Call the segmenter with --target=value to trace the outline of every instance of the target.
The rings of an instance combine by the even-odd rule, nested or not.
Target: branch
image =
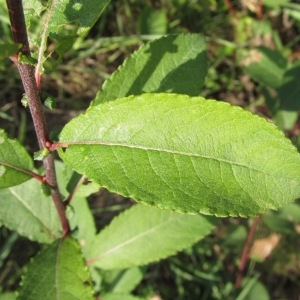
[[[240,288],[243,278],[247,262],[248,262],[249,258],[249,254],[251,246],[255,237],[255,233],[258,225],[259,225],[260,221],[260,217],[256,217],[253,221],[253,222],[250,229],[245,243],[243,249],[241,256],[240,261],[238,268],[238,272],[235,284],[235,288]]]
[[[40,149],[46,148],[46,144],[49,140],[49,135],[47,126],[38,88],[35,79],[35,67],[18,61],[19,53],[28,57],[30,56],[30,51],[24,15],[23,8],[21,0],[6,0],[9,13],[13,38],[14,42],[22,44],[21,48],[17,54],[11,58],[16,65],[19,71],[26,95],[27,95],[29,108],[31,113]],[[68,221],[65,212],[65,207],[61,198],[57,185],[53,154],[49,154],[43,161],[45,172],[46,183],[53,187],[51,190],[51,195],[59,215],[60,221],[62,226],[63,236],[67,236],[70,230]]]

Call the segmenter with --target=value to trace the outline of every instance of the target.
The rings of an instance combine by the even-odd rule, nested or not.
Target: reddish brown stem
[[[15,170],[19,171],[20,172],[28,175],[42,183],[45,183],[45,177],[38,174],[34,172],[12,165],[9,164],[4,162],[0,162],[0,165],[3,165]]]
[[[263,2],[262,0],[258,0],[257,9],[257,15],[259,20],[262,20],[263,18]]]
[[[230,0],[224,0],[225,4],[226,5],[228,10],[231,15],[234,15],[235,13],[235,11],[232,4]]]
[[[254,219],[250,229],[245,243],[243,249],[241,256],[240,261],[238,268],[238,272],[235,284],[235,288],[240,288],[243,278],[247,263],[249,259],[249,255],[251,247],[252,244],[255,237],[255,233],[258,225],[260,221],[260,217],[258,217]]]
[[[22,44],[22,46],[18,53],[12,58],[18,68],[20,75],[28,100],[28,104],[32,117],[39,145],[42,150],[49,140],[48,130],[38,88],[35,79],[35,70],[33,66],[19,62],[18,58],[20,54],[27,56],[30,56],[30,52],[28,39],[22,3],[22,0],[6,0],[9,13],[14,42]],[[65,212],[65,207],[61,198],[57,185],[53,155],[51,154],[45,158],[43,162],[45,170],[46,183],[53,187],[51,191],[52,198],[58,212],[62,227],[63,236],[67,236],[70,230],[68,221]]]

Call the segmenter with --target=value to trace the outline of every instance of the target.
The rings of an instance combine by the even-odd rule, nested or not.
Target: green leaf
[[[1,189],[17,185],[28,180],[32,178],[28,171],[31,171],[33,168],[33,163],[32,159],[23,146],[16,140],[9,139],[7,135],[4,130],[0,129],[0,189]]]
[[[49,154],[50,152],[46,147],[34,153],[34,160],[39,161],[43,161]]]
[[[187,215],[169,212],[155,208],[140,205],[136,205],[114,218],[110,225],[103,230],[95,237],[94,242],[91,246],[88,257],[88,264],[104,269],[120,269],[142,265],[161,259],[174,254],[193,244],[211,232],[214,226],[215,219],[210,217],[206,217],[199,215]]]
[[[300,224],[300,209],[299,205],[298,205],[294,203],[284,206],[278,211],[274,212],[270,212],[263,217],[264,223],[273,231],[274,231],[285,234],[291,234],[298,235],[297,229],[297,225]]]
[[[194,96],[199,95],[202,87],[207,70],[206,61],[206,54],[204,38],[198,34],[185,34],[183,35],[170,35],[144,45],[123,63],[123,65],[104,83],[102,91],[98,93],[92,104],[96,105],[100,103],[131,95],[138,95],[147,92],[169,92]]]
[[[168,20],[164,10],[160,9],[156,9],[151,6],[145,6],[143,9],[139,18],[139,25],[140,33],[145,35],[149,34],[156,35],[154,34],[162,35],[167,33],[167,30]]]
[[[275,88],[279,87],[282,83],[285,70],[287,66],[287,59],[282,56],[281,52],[277,51],[264,47],[258,47],[249,51],[244,50],[240,52],[240,63],[245,69],[248,74],[255,80],[262,84]]]
[[[69,24],[77,24],[77,34],[83,34],[87,33],[97,20],[100,16],[103,11],[110,1],[111,0],[98,0],[96,1],[92,0],[78,1],[62,0],[56,3],[52,14],[51,19],[49,26],[49,30],[50,34],[56,33],[63,34],[63,31],[61,30],[61,26]]]
[[[18,298],[18,300],[35,300],[39,299],[48,300],[58,299],[69,300],[83,300],[94,299],[93,294],[90,277],[78,244],[70,238],[67,238],[62,240],[58,240],[38,254],[29,265],[26,273],[23,278]]]
[[[106,300],[142,300],[146,298],[142,298],[128,294],[118,293],[111,293],[107,294],[101,295],[101,299]]]
[[[300,101],[298,100],[300,95],[300,87],[299,83],[300,69],[300,63],[297,63],[291,68],[285,72],[283,79],[283,83],[281,87],[279,89],[279,93],[280,105],[281,109],[288,111],[294,111],[298,112],[300,109]]]
[[[86,250],[88,246],[92,243],[95,237],[96,233],[96,228],[93,216],[89,207],[86,199],[82,198],[75,197],[70,203],[71,209],[70,207],[71,213],[70,211],[69,218],[70,224],[72,229],[76,229],[74,235],[80,244],[84,255],[86,254]]]
[[[119,270],[110,270],[106,271],[102,270],[101,275],[102,273],[102,278],[103,282],[101,288],[102,294],[103,292],[121,293],[126,294],[132,292],[143,279],[143,272],[140,267],[129,268],[131,269]]]
[[[36,26],[35,31],[37,31],[32,41],[38,48],[47,46],[42,42],[41,37],[46,29],[46,38],[50,37],[54,42],[56,55],[54,55],[52,50],[51,55],[45,54],[46,63],[44,66],[48,72],[60,64],[63,54],[72,47],[77,38],[86,34],[95,23],[109,2],[111,0],[97,0],[73,1],[67,0],[53,1],[48,1],[47,7],[40,1],[32,0],[24,1],[24,12],[27,26],[38,24],[41,26]]]
[[[96,234],[96,227],[93,215],[84,194],[82,192],[79,196],[77,191],[81,188],[77,186],[78,182],[82,176],[78,174],[73,171],[67,166],[60,161],[55,161],[55,164],[59,189],[62,194],[66,199],[70,193],[73,193],[73,197],[67,209],[67,216],[69,220],[71,229],[73,231],[73,235],[77,240],[81,246],[82,251],[85,256],[86,253],[86,248],[93,240]]]
[[[1,41],[0,42],[0,59],[6,59],[10,56],[16,54],[18,50],[19,50],[21,46],[20,44],[10,43],[7,42],[5,43]]]
[[[275,209],[294,200],[300,196],[300,158],[296,149],[273,124],[238,107],[231,106],[227,103],[203,99],[199,97],[192,98],[184,95],[164,94],[145,94],[140,96],[124,98],[93,107],[67,124],[61,133],[60,142],[67,149],[59,152],[63,160],[78,172],[112,191],[145,203],[166,209],[187,213],[195,213],[214,214],[220,216],[246,216],[255,215],[270,209]]]
[[[240,294],[236,299],[237,300],[254,300],[258,299],[258,294],[260,300],[269,300],[270,298],[268,291],[264,285],[259,281],[255,278],[251,278],[249,279],[245,279],[243,283],[243,288],[241,293]]]
[[[51,197],[45,196],[41,188],[41,184],[33,179],[20,185],[2,190],[0,190],[0,223],[26,237],[32,240],[42,243],[51,243],[57,238],[61,236],[60,231],[60,224],[57,212],[52,201]]]
[[[10,292],[8,293],[0,294],[0,300],[15,300],[16,298],[16,294],[12,292]]]

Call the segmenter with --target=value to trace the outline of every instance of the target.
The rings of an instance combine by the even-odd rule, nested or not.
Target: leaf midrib
[[[195,153],[191,153],[182,151],[166,149],[162,148],[131,144],[111,142],[91,141],[82,141],[78,142],[62,142],[58,143],[63,147],[67,147],[73,145],[94,145],[109,146],[113,147],[114,146],[134,149],[148,151],[153,151],[162,152],[170,154],[179,155],[198,158],[209,159],[223,163],[240,167],[249,169],[269,176],[276,177],[274,174],[269,173],[247,165],[236,162],[221,158],[214,157],[212,156]],[[290,178],[286,178],[289,179],[290,181]]]
[[[163,227],[167,225],[171,222],[175,221],[178,219],[176,217],[172,216],[171,218],[164,222],[156,226],[155,226],[148,230],[144,231],[141,233],[124,241],[100,254],[95,256],[92,258],[88,260],[88,265],[91,264],[92,264],[108,255],[113,253],[126,246],[134,242],[139,239],[142,239],[144,236],[149,235]]]
[[[47,233],[48,231],[49,236],[53,237],[53,233],[51,231],[46,225],[43,221],[43,219],[38,216],[31,208],[21,196],[16,192],[15,192],[13,188],[9,188],[10,193],[18,200],[35,219],[36,220],[42,225],[44,230],[46,229]]]

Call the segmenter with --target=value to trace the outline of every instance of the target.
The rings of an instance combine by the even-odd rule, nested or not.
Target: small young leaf
[[[58,299],[69,300],[93,300],[93,291],[90,276],[81,253],[79,245],[72,238],[65,238],[67,239],[58,240],[44,250],[35,257],[28,267],[27,271],[24,276],[21,284],[21,288],[17,300],[35,300],[39,299],[48,300]]]
[[[18,58],[21,63],[30,65],[35,66],[37,64],[37,60],[35,58],[24,55],[20,52],[19,54],[19,58]]]
[[[194,96],[199,95],[202,87],[207,70],[206,61],[206,52],[204,38],[198,34],[186,34],[182,35],[170,35],[144,45],[123,63],[123,65],[103,84],[103,90],[98,93],[92,104],[93,105],[131,95],[138,95],[147,92],[169,92]]]
[[[25,109],[26,108],[28,107],[28,98],[26,94],[24,93],[21,99],[21,103]]]
[[[28,180],[33,177],[29,174],[25,172],[33,170],[33,162],[26,150],[18,141],[10,139],[8,137],[4,130],[0,129],[0,189],[1,189],[17,185]]]
[[[42,161],[48,156],[50,152],[47,148],[44,148],[34,153],[34,160],[41,161]]]
[[[120,99],[93,107],[67,124],[61,133],[60,142],[67,147],[65,152],[60,151],[61,158],[79,173],[83,174],[112,191],[145,203],[166,209],[189,213],[197,213],[214,214],[220,216],[248,216],[255,215],[270,209],[275,209],[294,200],[300,196],[300,156],[289,140],[275,126],[264,119],[254,115],[249,112],[222,102],[189,97],[185,95],[163,94],[146,94]]]
[[[211,232],[214,227],[215,219],[211,217],[206,217],[199,215],[185,215],[166,211],[141,205],[136,205],[126,211],[119,216],[113,219],[112,223],[108,226],[95,237],[94,242],[90,247],[88,258],[88,263],[100,268],[107,269],[120,269],[142,265],[167,257],[190,246]]]
[[[1,190],[0,191],[0,223],[1,223],[10,229],[17,231],[20,235],[25,236],[30,239],[42,243],[50,243],[61,236],[60,231],[60,224],[56,209],[55,208],[52,199],[44,194],[41,188],[41,184],[33,179],[29,181],[17,186]]]
[[[56,102],[54,98],[49,96],[48,96],[44,102],[44,105],[48,108],[52,110],[56,108],[57,104],[56,106]]]
[[[8,42],[4,43],[5,42],[0,41],[0,59],[6,58],[4,59],[6,59],[10,56],[16,53],[21,48],[21,44],[17,44],[9,43]]]

